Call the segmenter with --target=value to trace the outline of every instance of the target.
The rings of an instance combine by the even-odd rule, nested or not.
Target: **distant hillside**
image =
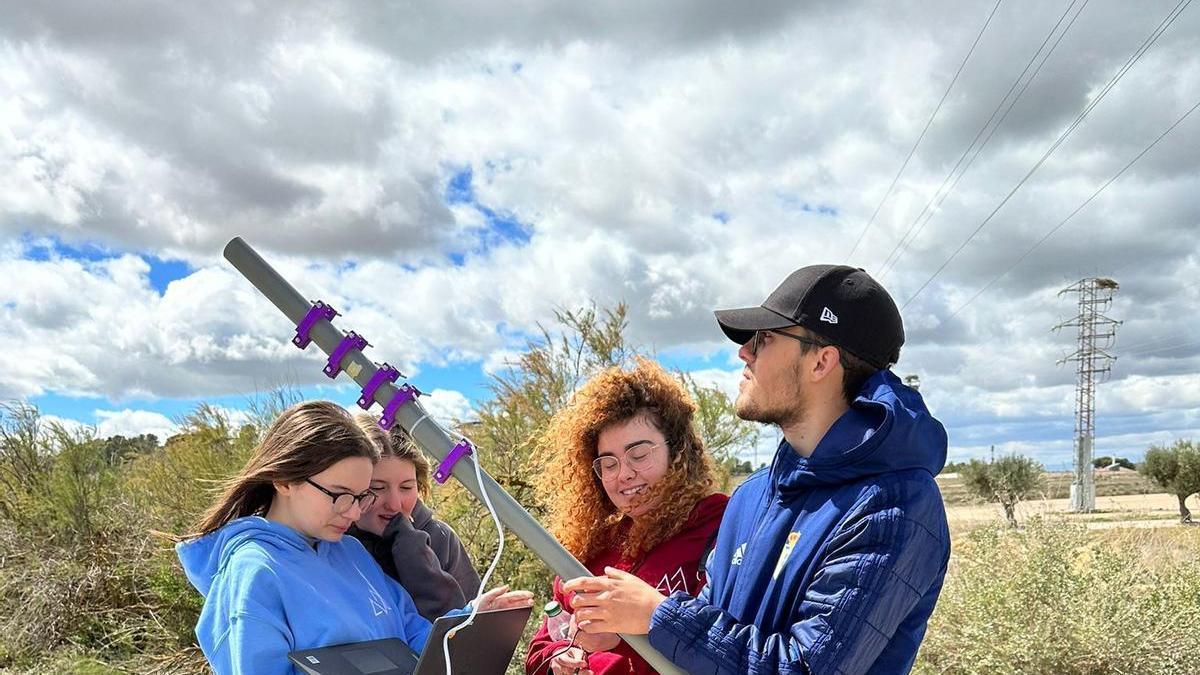
[[[1161,493],[1163,489],[1134,471],[1126,469],[1111,470],[1095,470],[1096,492],[1097,496],[1107,496]],[[978,503],[983,501],[968,494],[958,474],[953,472],[937,476],[937,481],[941,489],[945,503],[952,505]],[[1046,472],[1045,477],[1045,491],[1041,498],[1052,499],[1069,498],[1072,474],[1068,472]]]

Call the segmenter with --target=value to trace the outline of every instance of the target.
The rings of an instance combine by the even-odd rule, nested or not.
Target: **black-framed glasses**
[[[762,342],[761,338],[762,334],[768,332],[790,338],[804,344],[820,348],[820,347],[833,346],[828,343],[792,334],[779,329],[766,329],[756,331],[748,343],[752,355],[756,356]]]
[[[596,458],[592,464],[593,472],[602,480],[610,480],[618,476],[623,462],[636,472],[640,472],[651,467],[653,463],[653,456],[656,449],[665,445],[657,443],[644,442],[627,449],[623,460],[615,455],[604,455]]]
[[[309,478],[305,478],[305,481],[331,498],[334,513],[340,515],[348,512],[357,501],[362,511],[367,511],[373,506],[377,498],[377,494],[370,490],[360,494],[345,492],[333,492],[317,483]]]

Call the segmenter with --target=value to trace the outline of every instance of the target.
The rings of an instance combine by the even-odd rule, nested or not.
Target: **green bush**
[[[1147,452],[1139,470],[1143,474],[1175,496],[1178,500],[1181,523],[1192,523],[1192,516],[1186,504],[1187,497],[1200,492],[1200,448],[1191,440],[1179,439],[1169,446],[1152,446]]]
[[[960,470],[963,483],[968,491],[986,500],[999,502],[1010,525],[1016,526],[1015,508],[1018,503],[1036,493],[1043,484],[1043,466],[1031,458],[1017,455],[1003,457],[989,462],[973,459]]]
[[[234,429],[222,412],[203,404],[184,419],[180,433],[169,439],[159,451],[138,456],[130,463],[122,474],[121,494],[132,510],[140,516],[142,525],[147,529],[177,534],[185,534],[211,504],[222,482],[241,469],[249,457],[258,439],[259,429],[256,424]]]
[[[153,529],[183,533],[210,502],[213,487],[243,464],[257,433],[256,426],[233,431],[221,414],[203,406],[185,420],[183,433],[171,439],[165,448],[150,450],[135,438],[128,453],[129,440],[96,440],[88,430],[70,432],[58,426],[43,424],[35,408],[11,403],[1,412],[0,480],[16,486],[0,513],[0,672],[130,672],[186,675],[207,670],[194,644],[193,630],[202,602],[180,570],[169,540],[151,533]]]
[[[40,672],[58,672],[45,664],[64,652],[93,656],[111,664],[142,660],[149,656],[186,652],[193,642],[193,629],[202,602],[183,576],[170,547],[137,527],[119,527],[94,533],[92,537],[71,546],[39,541],[13,530],[9,525],[0,522],[0,659],[0,668],[28,668]],[[150,672],[155,669],[146,666],[134,672]],[[162,672],[187,672],[176,669]]]
[[[976,530],[955,544],[950,571],[913,672],[922,673],[988,674],[1004,672],[1053,675],[1119,673],[1152,675],[1191,672],[1200,661],[1200,634],[1195,628],[1200,620],[1200,541],[1168,530],[1091,531],[1063,521],[1032,519],[1022,531],[998,526]]]
[[[17,401],[0,403],[0,518],[17,528],[28,531],[44,530],[45,524],[52,519],[50,501],[50,487],[54,464],[54,454],[39,412],[36,407]]]

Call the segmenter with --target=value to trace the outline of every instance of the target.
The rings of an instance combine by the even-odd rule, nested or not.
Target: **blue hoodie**
[[[909,672],[943,583],[950,552],[950,540],[943,501],[934,479],[946,462],[947,438],[943,426],[928,412],[919,394],[886,370],[871,376],[849,410],[834,423],[807,459],[782,442],[770,467],[751,475],[732,495],[707,567],[709,582],[697,599],[677,592],[660,604],[652,617],[649,639],[654,647],[692,675],[718,673],[873,674]]]
[[[421,653],[432,625],[419,615],[408,593],[384,572],[356,539],[347,536],[336,542],[319,541],[315,549],[304,536],[289,527],[256,516],[236,519],[209,535],[178,544],[176,550],[190,583],[206,598],[195,634],[216,675],[290,675],[295,672],[286,655],[294,650],[394,637],[404,640],[415,652]]]

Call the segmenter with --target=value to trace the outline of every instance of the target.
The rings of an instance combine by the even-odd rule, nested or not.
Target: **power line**
[[[1173,334],[1163,335],[1122,347],[1122,353],[1135,353],[1148,347],[1154,345],[1152,348],[1157,347],[1159,343],[1167,342],[1187,337],[1190,333],[1177,333]]]
[[[976,299],[995,283],[1005,276],[1021,263],[1036,249],[1066,224],[1089,204],[1111,184],[1115,181],[1188,117],[1200,107],[1200,100],[1187,111],[1147,146],[1136,155],[1069,214],[1036,242],[1005,270],[990,280],[969,299],[950,314],[944,321],[950,320]]]
[[[1122,352],[1123,356],[1137,356],[1142,357],[1192,346],[1200,344],[1200,340],[1191,340],[1183,342],[1156,347],[1156,348]]]
[[[879,279],[885,277],[912,244],[921,234],[940,206],[954,189],[1006,119],[1018,101],[1028,88],[1089,2],[1085,0],[1045,54],[1036,68],[1008,105],[994,126],[976,149],[975,146],[1046,47],[1078,0],[1071,1],[1000,101],[948,173],[891,251],[880,268]],[[961,165],[963,170],[955,176]],[[969,160],[965,159],[975,149]]]
[[[887,199],[915,153],[963,70],[1003,0],[997,0],[994,6],[974,40],[934,110],[886,191],[845,259],[847,261],[854,255]]]
[[[1182,0],[1176,6],[1101,90],[1066,129],[1061,133],[1040,158],[950,256],[923,283],[912,296],[905,301],[901,308],[905,308],[923,292],[993,218],[1010,199],[1063,143],[1087,116],[1104,98],[1178,17],[1193,0]]]

